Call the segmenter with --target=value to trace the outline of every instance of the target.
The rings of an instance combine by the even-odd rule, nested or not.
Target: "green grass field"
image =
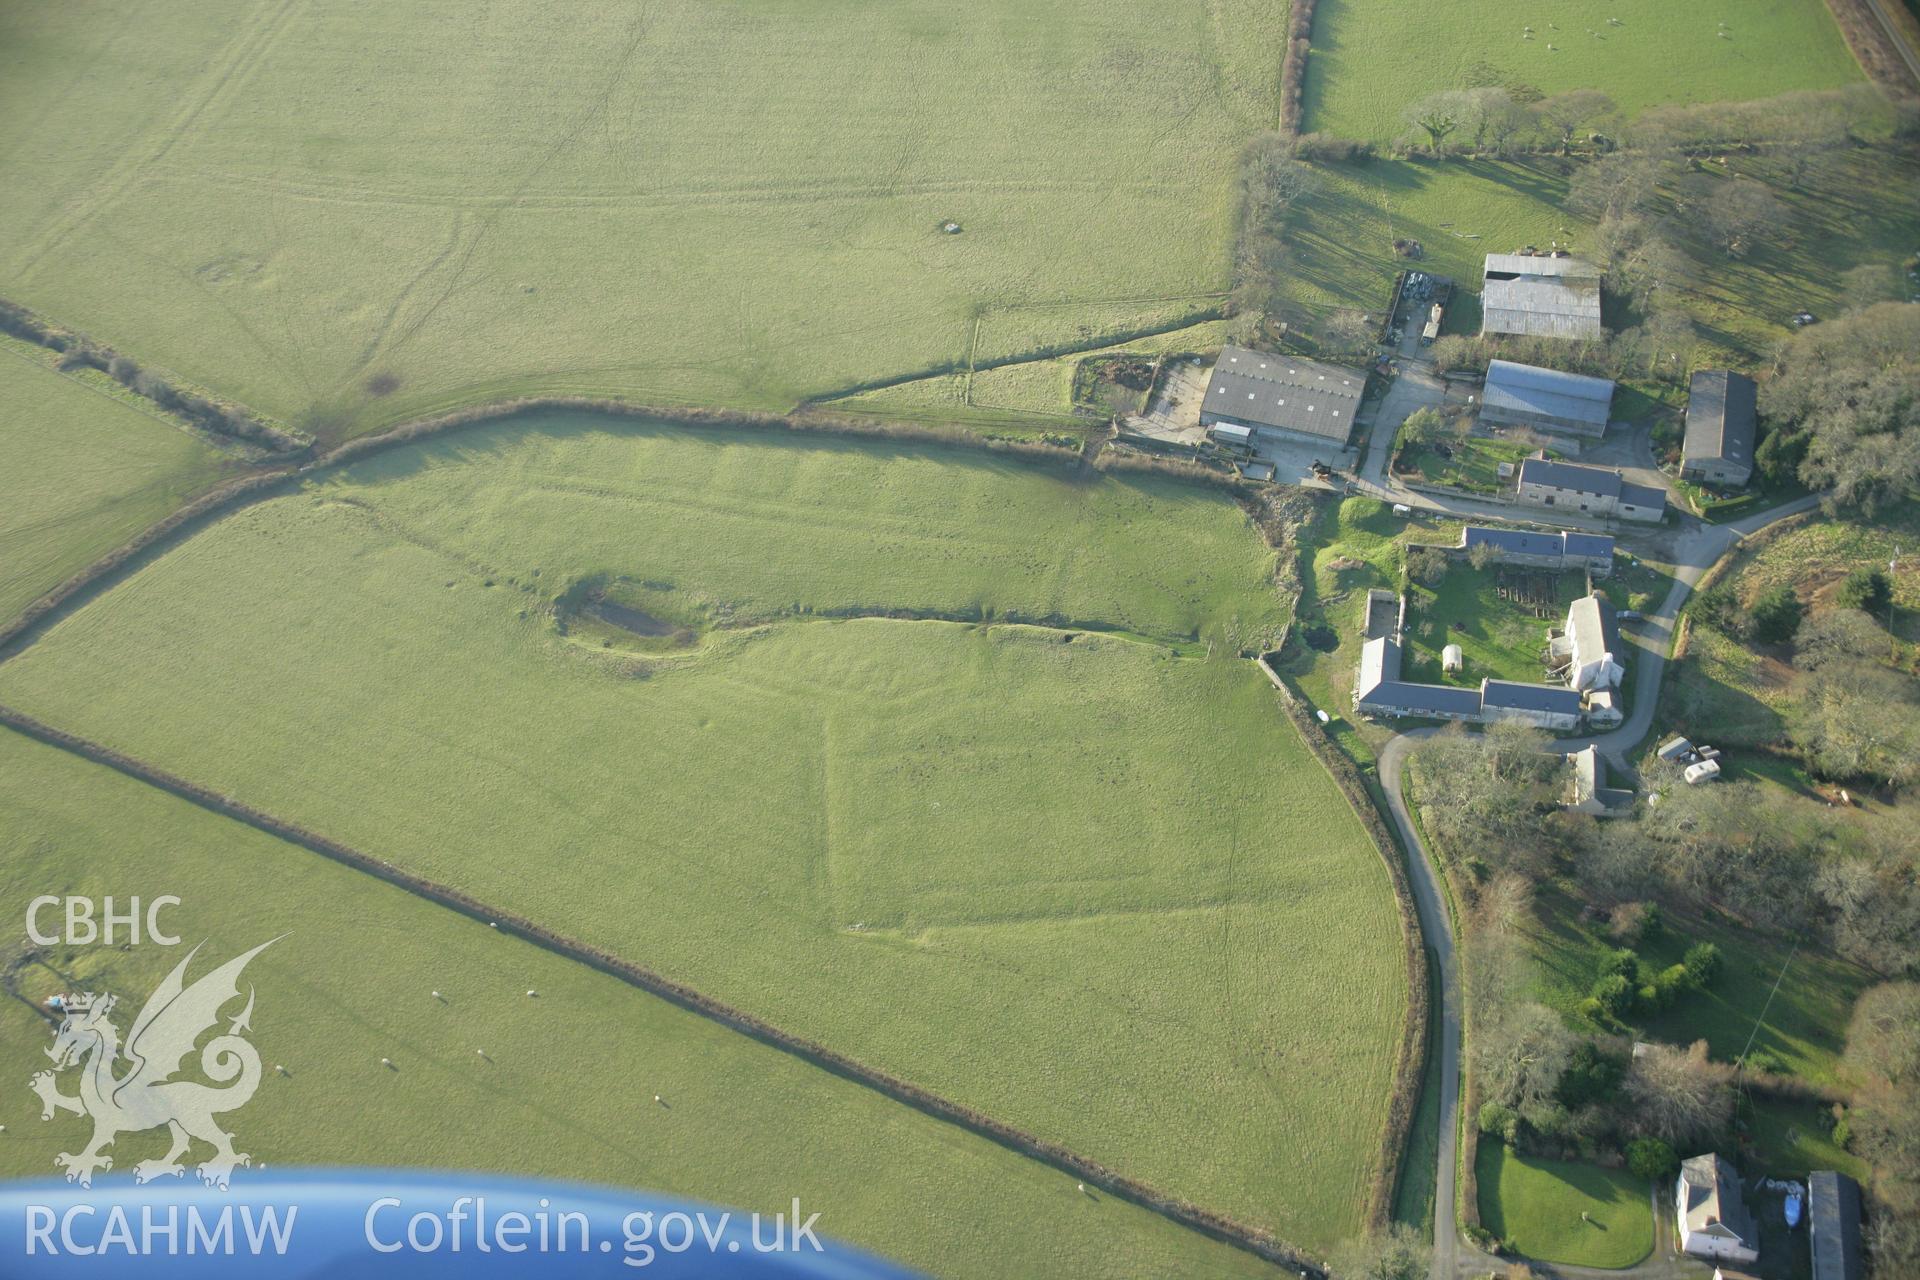
[[[1528,1257],[1550,1262],[1609,1269],[1629,1268],[1652,1252],[1654,1227],[1647,1185],[1623,1170],[1517,1155],[1503,1144],[1489,1139],[1478,1144],[1477,1169],[1483,1224],[1511,1248]]]
[[[164,16],[131,3],[11,9],[0,21],[0,141],[13,179],[0,203],[0,290],[162,368],[333,437],[464,403],[538,392],[770,407],[925,370],[1018,353],[1092,346],[1150,323],[1174,328],[1226,287],[1239,148],[1276,122],[1287,0],[997,2],[961,10],[930,0],[884,5],[683,0],[582,14],[513,2],[472,23],[463,4],[290,6],[262,0],[215,0]]]
[[[32,355],[36,349],[0,341],[0,507],[0,621],[5,621],[88,563],[170,512],[220,473],[221,455],[173,423],[162,421],[60,373]]]
[[[1070,1178],[602,975],[101,768],[0,730],[0,898],[17,905],[40,893],[180,895],[165,918],[188,946],[206,941],[193,974],[284,931],[247,971],[258,997],[252,1038],[270,1069],[253,1101],[226,1121],[258,1164],[356,1163],[490,1169],[637,1186],[741,1208],[783,1209],[794,1195],[821,1217],[820,1230],[937,1274],[1271,1275],[1270,1265],[1106,1196],[1081,1196]],[[84,1140],[81,1120],[41,1123],[38,1101],[17,1083],[44,1067],[50,1028],[17,999],[0,1000],[0,1069],[12,1084],[0,1097],[0,1177],[51,1177],[54,1154]],[[3,954],[8,986],[29,1001],[81,988],[119,993],[123,1033],[151,988],[186,949],[95,947],[28,960],[17,940]],[[165,1148],[152,1133],[120,1137],[98,1191],[127,1182],[126,1169]]]
[[[1574,89],[1601,88],[1630,114],[1655,105],[1747,99],[1790,90],[1832,88],[1863,77],[1821,0],[1755,0],[1726,10],[1677,8],[1660,0],[1612,0],[1605,6],[1579,6],[1556,0],[1516,5],[1508,0],[1456,0],[1441,10],[1409,0],[1318,0],[1304,98],[1304,128],[1386,143],[1402,135],[1404,107],[1434,91],[1485,86],[1530,87],[1550,95]]]
[[[1175,1192],[1319,1248],[1355,1230],[1379,1146],[1392,1056],[1405,1008],[1397,917],[1376,852],[1238,651],[1284,618],[1268,551],[1241,512],[1215,492],[1163,480],[1088,479],[975,452],[600,425],[575,417],[506,423],[379,456],[299,494],[244,508],[65,620],[0,672],[0,699],[619,954]],[[627,597],[704,634],[679,655],[639,659],[557,636],[548,603],[583,575],[613,575]],[[820,616],[901,611],[993,620],[1058,617],[1063,627]]]

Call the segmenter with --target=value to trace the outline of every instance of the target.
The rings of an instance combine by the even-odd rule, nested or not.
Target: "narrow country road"
[[[1462,997],[1450,915],[1438,873],[1404,802],[1402,784],[1405,761],[1414,744],[1440,730],[1432,726],[1397,734],[1378,754],[1378,773],[1392,820],[1409,855],[1408,871],[1422,934],[1436,958],[1441,990],[1439,1049],[1441,1056],[1440,1111],[1435,1199],[1432,1280],[1451,1280],[1496,1269],[1498,1262],[1459,1240],[1455,1179],[1459,1117]],[[1806,497],[1722,526],[1698,526],[1680,533],[1674,553],[1674,583],[1662,605],[1637,628],[1631,641],[1640,647],[1629,717],[1619,729],[1587,738],[1556,740],[1552,749],[1564,753],[1592,744],[1614,757],[1636,746],[1649,732],[1680,609],[1700,577],[1744,538],[1777,521],[1816,507],[1818,498]],[[1570,1277],[1591,1275],[1632,1276],[1650,1280],[1692,1273],[1673,1269],[1657,1246],[1653,1256],[1630,1271],[1590,1272],[1582,1268],[1537,1266],[1544,1273]]]

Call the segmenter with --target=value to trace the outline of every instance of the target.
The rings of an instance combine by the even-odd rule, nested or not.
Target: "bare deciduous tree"
[[[1730,1084],[1730,1068],[1709,1061],[1706,1042],[1701,1039],[1685,1050],[1658,1044],[1643,1046],[1632,1059],[1625,1085],[1638,1124],[1644,1132],[1677,1145],[1707,1141],[1722,1135],[1731,1119],[1734,1099]]]
[[[1535,106],[1535,114],[1560,140],[1563,154],[1570,154],[1574,137],[1583,129],[1614,113],[1616,108],[1612,99],[1601,91],[1590,89],[1576,89],[1547,98]]]
[[[1516,1003],[1497,1011],[1497,1016],[1481,1026],[1475,1039],[1474,1060],[1489,1099],[1523,1112],[1550,1106],[1578,1041],[1557,1012],[1535,1003]]]
[[[1763,184],[1750,179],[1717,180],[1715,189],[1698,205],[1704,229],[1730,257],[1743,257],[1758,243],[1776,238],[1787,229],[1791,221],[1791,210]]]

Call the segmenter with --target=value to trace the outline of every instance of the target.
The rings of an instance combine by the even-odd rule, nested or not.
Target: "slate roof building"
[[[1697,1257],[1751,1264],[1758,1259],[1758,1232],[1744,1204],[1739,1177],[1728,1162],[1716,1154],[1704,1154],[1683,1161],[1676,1194],[1677,1227],[1682,1250]]]
[[[1571,257],[1535,254],[1487,254],[1485,259],[1482,291],[1483,335],[1508,334],[1576,339],[1603,337],[1601,318],[1601,272],[1591,264]]]
[[[1518,720],[1547,730],[1571,730],[1579,727],[1582,719],[1581,697],[1575,690],[1548,685],[1489,679],[1483,680],[1480,693],[1482,707],[1481,720],[1486,723],[1504,720]]]
[[[1597,747],[1590,745],[1582,750],[1567,757],[1571,775],[1565,807],[1570,810],[1602,818],[1623,816],[1631,812],[1635,797],[1631,790],[1609,787],[1609,767]]]
[[[1370,590],[1363,611],[1363,642],[1353,696],[1354,709],[1362,714],[1485,723],[1500,719],[1519,719],[1547,729],[1577,729],[1582,715],[1580,694],[1566,688],[1483,679],[1479,688],[1419,683],[1401,680],[1403,603],[1394,591]]]
[[[1744,486],[1752,476],[1757,428],[1757,386],[1751,378],[1724,370],[1695,371],[1690,381],[1681,476],[1727,487]]]
[[[1487,548],[1486,555],[1500,563],[1553,570],[1582,569],[1604,577],[1611,573],[1615,540],[1610,536],[1566,531],[1542,532],[1469,525],[1464,528],[1460,543],[1450,550],[1469,556],[1478,546]]]
[[[1592,516],[1648,522],[1664,520],[1666,491],[1626,480],[1620,472],[1606,468],[1554,461],[1538,455],[1521,460],[1516,479],[1516,498],[1521,504]]]
[[[1362,372],[1294,357],[1269,354],[1227,345],[1218,358],[1202,402],[1199,424],[1204,428],[1238,426],[1282,442],[1322,444],[1337,449],[1348,445],[1367,378]]]
[[[1860,1280],[1864,1273],[1861,1237],[1861,1204],[1858,1184],[1846,1175],[1831,1171],[1815,1171],[1809,1178],[1809,1225],[1813,1280]]]
[[[1497,359],[1490,362],[1485,381],[1480,416],[1482,421],[1528,426],[1555,432],[1595,438],[1605,435],[1615,386],[1614,381]]]

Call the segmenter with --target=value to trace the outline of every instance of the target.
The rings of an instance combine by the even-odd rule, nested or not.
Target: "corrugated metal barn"
[[[1595,438],[1605,435],[1615,388],[1613,380],[1558,371],[1504,360],[1492,360],[1485,379],[1481,417],[1483,421],[1512,424]]]
[[[1275,355],[1230,345],[1221,352],[1205,394],[1200,417],[1202,427],[1211,429],[1217,425],[1247,426],[1260,435],[1269,435],[1284,441],[1319,443],[1343,449],[1350,439],[1367,377],[1358,371],[1288,356]]]
[[[1482,334],[1506,334],[1566,338],[1597,338],[1603,336],[1601,317],[1601,272],[1591,264],[1571,257],[1522,254],[1488,254],[1485,259],[1482,295]]]

